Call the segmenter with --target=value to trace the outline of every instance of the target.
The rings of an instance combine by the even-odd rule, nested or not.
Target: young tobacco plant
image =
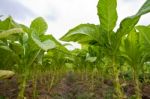
[[[32,65],[37,65],[41,64],[42,66],[42,59],[44,55],[44,52],[46,52],[54,48],[55,48],[55,44],[53,40],[48,36],[50,35],[45,35],[45,33],[48,27],[47,24],[43,18],[39,17],[32,21],[32,22],[29,28],[28,27],[21,24],[19,24],[13,21],[13,20],[10,16],[3,21],[0,21],[0,59],[0,64],[1,68],[6,68],[6,65],[9,69],[11,68],[15,69],[13,68],[17,67],[17,69],[16,71],[21,74],[22,74],[22,78],[20,87],[20,91],[18,97],[20,99],[24,98],[24,92],[26,84],[27,77],[29,76],[29,72],[32,67],[35,67]]]
[[[117,0],[99,0],[97,7],[99,20],[100,20],[100,24],[99,25],[89,24],[83,24],[79,25],[72,29],[61,38],[61,40],[66,41],[72,41],[77,42],[83,45],[86,44],[93,45],[93,42],[95,42],[94,44],[98,45],[102,48],[100,49],[104,49],[105,53],[105,56],[109,57],[112,62],[111,62],[113,70],[114,83],[116,94],[118,99],[122,99],[124,97],[119,81],[119,77],[118,62],[117,64],[119,53],[119,48],[121,44],[122,37],[125,35],[126,35],[132,31],[134,27],[138,22],[141,16],[149,12],[150,12],[150,0],[147,0],[143,5],[138,11],[136,14],[126,18],[121,21],[120,26],[115,33],[114,28],[115,28],[118,16],[117,15],[117,9],[116,11],[117,5]]]
[[[0,68],[3,69],[10,69],[12,68],[12,64],[19,64],[20,62],[18,55],[22,54],[21,53],[20,49],[21,50],[22,49],[20,44],[15,42],[19,40],[18,39],[20,36],[21,34],[22,36],[23,32],[22,28],[19,27],[18,24],[15,23],[11,17],[9,17],[4,20],[1,20],[0,23]]]
[[[35,67],[33,66],[36,65],[41,64],[42,66],[42,61],[44,54],[44,52],[46,52],[51,49],[55,48],[55,43],[48,37],[49,38],[45,38],[49,35],[45,35],[45,33],[48,27],[46,22],[45,21],[42,17],[39,17],[35,19],[31,22],[31,24],[29,28],[23,25],[20,25],[24,31],[25,32],[20,41],[21,45],[22,44],[24,51],[22,59],[22,72],[24,73],[23,78],[22,84],[21,86],[21,90],[18,96],[18,98],[22,98],[24,97],[24,93],[26,84],[27,77],[29,76],[29,72],[31,67]]]

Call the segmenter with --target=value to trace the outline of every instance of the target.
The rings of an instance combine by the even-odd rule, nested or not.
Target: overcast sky
[[[46,32],[53,34],[55,38],[59,39],[62,36],[71,28],[79,24],[84,23],[93,23],[98,24],[99,22],[97,15],[97,11],[96,7],[98,0],[0,0],[0,15],[10,15],[16,20],[24,24],[29,25],[31,21],[32,20],[37,17],[40,16],[44,17],[48,23],[49,27],[49,30]],[[117,23],[119,26],[119,22],[124,18],[131,15],[135,14],[140,7],[146,0],[118,0],[118,13],[119,18]],[[140,21],[139,24],[149,24],[150,22],[150,14],[146,14],[148,15],[143,16]]]

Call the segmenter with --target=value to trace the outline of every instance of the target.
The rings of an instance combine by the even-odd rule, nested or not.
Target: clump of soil
[[[17,81],[17,79],[18,78],[14,77],[13,78],[5,80],[0,80],[0,96],[4,96],[9,98],[7,99],[16,99],[16,98],[18,94],[19,89],[18,86],[19,85]]]
[[[76,74],[72,72],[69,72],[69,73],[65,75],[57,82],[55,82],[55,86],[54,84],[50,90],[49,86],[50,82],[49,83],[50,76],[46,76],[42,77],[42,81],[39,77],[36,81],[36,87],[34,83],[33,85],[33,81],[27,81],[27,83],[25,93],[25,97],[28,99],[109,99],[113,97],[114,90],[112,81],[110,80],[104,80],[104,83],[101,83],[101,80],[97,79],[94,79],[93,81],[89,79],[81,79],[81,75]],[[7,98],[5,99],[17,99],[17,97],[19,90],[19,85],[17,77],[13,77],[13,78],[5,80],[0,80],[0,96],[3,96]],[[150,99],[150,84],[144,84],[142,87],[142,91],[143,99]],[[124,90],[127,96],[129,97],[133,95],[134,95],[134,87],[133,83],[129,83],[128,85],[124,87]],[[35,86],[36,88],[36,90],[35,91]]]

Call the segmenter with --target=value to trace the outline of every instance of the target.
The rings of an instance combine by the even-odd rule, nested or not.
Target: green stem
[[[119,70],[117,68],[115,57],[113,57],[112,61],[113,69],[114,81],[115,91],[117,95],[117,99],[123,99],[123,94],[119,80]]]
[[[37,97],[37,87],[36,78],[37,80],[36,74],[34,78],[33,76],[33,99],[36,99]]]
[[[85,78],[86,82],[88,77],[87,76],[87,66],[85,66]]]
[[[28,63],[28,67],[30,67],[33,63],[39,54],[41,50],[40,48],[36,53]]]
[[[142,99],[140,87],[139,81],[138,76],[139,78],[139,74],[136,68],[135,67],[134,65],[133,67],[133,78],[135,83],[135,87],[136,99]]]
[[[142,70],[143,78],[143,83],[145,83],[146,79],[145,73],[144,66],[142,66]]]
[[[55,73],[54,75],[55,71],[52,76],[52,79],[50,84],[49,91],[50,91],[53,85],[55,77]]]
[[[92,92],[94,89],[94,69],[92,72],[92,83],[91,88],[92,86]]]
[[[26,86],[27,74],[28,76],[27,71],[26,69],[25,71],[25,75],[23,75],[23,80],[21,86],[20,84],[20,89],[17,99],[24,99],[24,94]]]

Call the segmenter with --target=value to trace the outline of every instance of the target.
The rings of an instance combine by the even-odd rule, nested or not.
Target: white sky
[[[37,17],[40,16],[44,17],[48,23],[49,27],[48,33],[50,33],[55,36],[54,37],[58,39],[62,36],[70,29],[79,24],[84,23],[93,23],[98,24],[99,22],[97,15],[97,10],[96,8],[98,0],[0,0],[1,5],[0,9],[0,13],[5,15],[9,15],[8,14],[12,16],[19,22],[29,25],[32,20]],[[146,0],[118,0],[118,13],[119,18],[117,24],[118,26],[122,19],[128,16],[135,14],[140,7]],[[143,16],[139,23],[140,24],[149,24],[150,22],[150,14],[146,14],[148,15]],[[9,3],[9,7],[8,5]]]

